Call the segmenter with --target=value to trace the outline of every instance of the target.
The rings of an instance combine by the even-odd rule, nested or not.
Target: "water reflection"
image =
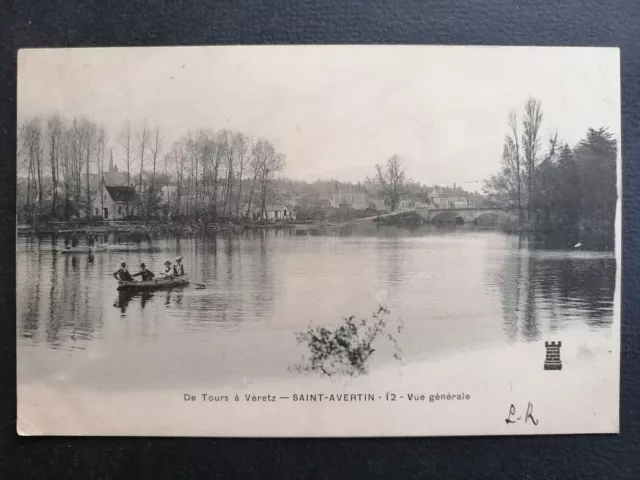
[[[47,356],[46,352],[64,350],[71,353],[85,349],[115,352],[101,360],[112,366],[118,361],[137,361],[124,352],[126,344],[135,352],[139,342],[144,342],[151,357],[172,357],[178,366],[186,358],[193,363],[175,376],[210,378],[214,371],[216,378],[253,372],[283,372],[299,359],[293,334],[310,324],[332,323],[347,315],[368,315],[384,302],[394,318],[402,318],[406,328],[399,340],[406,362],[416,356],[470,348],[484,344],[500,344],[541,339],[551,332],[579,327],[607,328],[611,325],[616,263],[611,254],[591,252],[547,250],[524,239],[499,233],[425,228],[410,231],[377,226],[370,221],[361,228],[325,227],[277,231],[260,229],[236,235],[212,234],[203,237],[141,236],[138,249],[90,254],[62,254],[55,250],[64,244],[64,236],[19,236],[17,244],[17,299],[19,348],[35,348],[53,364],[60,358]],[[123,259],[132,266],[144,262],[156,273],[166,261],[181,255],[190,280],[208,285],[206,289],[186,288],[143,293],[117,292],[112,273]],[[135,382],[150,382],[148,364],[135,373]],[[110,234],[97,241],[130,242],[131,236]],[[205,357],[210,358],[205,367],[193,366]],[[164,374],[158,366],[158,379]]]
[[[519,340],[532,341],[540,339],[542,329],[553,332],[566,327],[568,322],[582,322],[591,328],[607,327],[611,324],[614,297],[616,262],[612,255],[597,252],[555,251],[541,250],[538,246],[519,239],[517,247],[504,257],[500,267],[494,273],[495,279],[489,281],[502,292],[501,299],[505,335],[512,343]]]

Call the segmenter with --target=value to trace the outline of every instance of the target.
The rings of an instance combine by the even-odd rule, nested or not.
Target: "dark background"
[[[640,478],[640,328],[636,311],[640,311],[639,281],[640,175],[638,160],[640,141],[640,1],[543,0],[527,3],[515,0],[423,1],[305,0],[300,2],[247,0],[234,2],[152,1],[4,0],[0,5],[0,248],[3,254],[0,273],[0,478],[141,478],[243,476],[266,478],[432,478]],[[620,46],[622,63],[623,251],[621,394],[621,434],[582,436],[323,440],[90,438],[19,438],[15,432],[15,201],[16,51],[22,47],[239,44],[291,44],[448,44]]]

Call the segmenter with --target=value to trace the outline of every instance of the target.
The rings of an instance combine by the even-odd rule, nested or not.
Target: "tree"
[[[257,141],[252,150],[251,160],[249,163],[250,170],[252,175],[252,181],[247,204],[247,216],[251,210],[251,205],[258,178],[265,172],[265,164],[268,158],[275,154],[275,149],[271,143],[265,138],[262,138]]]
[[[102,193],[102,187],[104,184],[104,163],[106,144],[107,135],[104,126],[101,126],[98,131],[98,144],[97,148],[98,156],[98,166],[99,178],[98,193],[101,199],[101,205],[100,212],[104,213],[104,196]],[[113,161],[113,155],[111,151],[111,164]]]
[[[176,175],[176,201],[173,207],[173,212],[175,212],[179,215],[182,215],[182,200],[185,189],[185,174],[187,166],[187,161],[188,157],[186,147],[186,140],[182,139],[174,142],[170,155],[170,162],[172,162],[175,167]]]
[[[240,204],[242,197],[242,186],[243,174],[251,159],[251,155],[249,154],[250,146],[250,141],[248,137],[241,133],[237,133],[234,140],[236,150],[238,158],[238,189],[236,197],[236,216],[240,216]]]
[[[127,186],[130,186],[130,180],[131,170],[133,141],[132,134],[131,125],[129,120],[127,120],[118,140],[118,142],[124,150],[125,158],[125,165],[127,177]]]
[[[579,176],[580,188],[583,193],[580,204],[581,227],[602,230],[603,239],[607,245],[612,245],[614,236],[615,211],[617,199],[616,176],[617,142],[606,128],[602,127],[598,129],[589,128],[585,137],[574,149],[576,163],[579,167]]]
[[[274,148],[265,158],[262,163],[261,184],[261,218],[264,218],[266,211],[267,199],[269,191],[268,188],[270,180],[279,172],[284,168],[285,162],[285,157],[283,154],[276,152]]]
[[[153,214],[159,203],[158,197],[160,192],[156,188],[156,178],[157,162],[159,154],[162,148],[162,146],[159,127],[156,127],[153,134],[152,142],[150,145],[150,152],[152,164],[152,172],[148,192],[147,211],[147,215],[153,215]]]
[[[43,195],[42,186],[42,146],[41,123],[39,117],[33,117],[23,123],[19,131],[19,136],[21,140],[19,143],[19,154],[22,156],[26,155],[26,159],[22,166],[27,166],[27,191],[25,209],[27,214],[33,223],[38,213],[42,213],[42,199]],[[40,212],[36,209],[36,202],[37,201]]]
[[[58,200],[59,166],[59,159],[60,141],[63,126],[61,117],[59,115],[55,115],[47,120],[47,133],[49,152],[49,158],[51,171],[52,187],[52,194],[51,215],[57,216]]]
[[[548,203],[552,206],[555,212],[552,225],[565,228],[576,232],[578,228],[580,219],[580,208],[582,200],[582,186],[580,180],[580,174],[575,155],[566,143],[560,151],[555,174],[552,179],[553,185]]]
[[[142,203],[142,180],[144,165],[145,154],[148,147],[148,140],[149,142],[148,134],[147,123],[145,122],[142,128],[138,133],[136,137],[140,154],[140,167],[138,187],[138,196],[139,200],[138,211],[141,212]]]
[[[507,172],[511,177],[511,183],[515,182],[515,191],[519,222],[521,223],[523,218],[522,201],[522,182],[521,177],[522,169],[518,130],[517,126],[518,124],[516,114],[513,109],[509,114],[508,120],[509,132],[505,139],[503,154],[503,161],[508,165]]]
[[[534,197],[534,177],[540,141],[539,134],[543,115],[541,111],[541,102],[530,96],[525,104],[525,112],[523,120],[523,126],[522,141],[524,157],[524,161],[528,186],[527,191],[528,196],[527,209],[527,219],[531,221],[532,205],[536,200]]]
[[[403,187],[405,179],[405,172],[402,166],[402,161],[398,155],[394,155],[388,159],[385,167],[379,164],[376,165],[377,177],[378,181],[382,185],[384,194],[389,201],[390,205],[391,211],[395,211],[399,203],[403,191]]]

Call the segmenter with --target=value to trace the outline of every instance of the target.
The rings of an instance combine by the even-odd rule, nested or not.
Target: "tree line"
[[[284,154],[278,152],[269,139],[261,138],[255,141],[247,135],[237,131],[221,130],[216,132],[201,130],[194,133],[190,133],[173,143],[172,148],[165,158],[167,164],[173,165],[175,173],[174,213],[198,218],[203,216],[217,218],[243,217],[258,209],[261,218],[269,202],[275,201],[276,194],[273,188],[273,180],[284,169],[286,158]]]
[[[160,127],[150,127],[146,122],[136,128],[127,120],[110,150],[111,159],[114,155],[123,162],[127,185],[135,188],[138,193],[137,216],[144,218],[154,217],[160,208],[162,189],[167,187],[168,207],[174,216],[198,218],[218,218],[246,215],[259,209],[263,214],[268,202],[276,200],[272,182],[285,166],[285,158],[268,139],[262,138],[256,140],[241,132],[229,130],[212,131],[203,129],[188,133],[165,149]],[[92,198],[97,192],[106,161],[108,137],[104,127],[85,117],[68,120],[60,115],[53,115],[47,118],[35,116],[24,121],[19,125],[17,158],[18,174],[17,211],[19,220],[31,222],[54,219],[92,218]],[[98,174],[98,181],[90,182],[94,174]]]
[[[607,128],[589,128],[582,139],[574,146],[561,142],[557,132],[548,139],[547,146],[543,149],[540,131],[543,119],[543,114],[540,101],[530,97],[525,104],[524,113],[520,122],[514,110],[509,114],[507,122],[508,130],[504,140],[500,171],[485,181],[484,191],[499,203],[517,212],[520,228],[539,234],[556,234],[572,241],[578,241],[586,232],[598,235],[608,245],[613,246],[615,214],[617,196],[616,177],[617,142]]]
[[[104,128],[85,118],[68,121],[56,114],[48,118],[33,117],[21,123],[18,129],[17,154],[18,174],[26,172],[26,181],[18,183],[17,213],[19,218],[31,221],[44,217],[68,218],[82,214],[91,215],[91,195],[89,187],[91,166],[95,164],[101,166],[104,162],[107,136]]]

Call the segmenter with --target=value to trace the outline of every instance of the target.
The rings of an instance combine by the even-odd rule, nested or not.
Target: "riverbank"
[[[184,235],[217,232],[238,232],[250,230],[277,229],[306,228],[324,226],[320,224],[313,225],[284,222],[210,222],[206,223],[202,222],[130,221],[115,221],[113,222],[90,223],[68,222],[53,222],[35,226],[27,225],[17,225],[17,232],[23,233],[65,234],[69,233],[86,234],[92,233],[96,234],[115,233],[142,233],[146,234],[159,233],[168,233]]]

